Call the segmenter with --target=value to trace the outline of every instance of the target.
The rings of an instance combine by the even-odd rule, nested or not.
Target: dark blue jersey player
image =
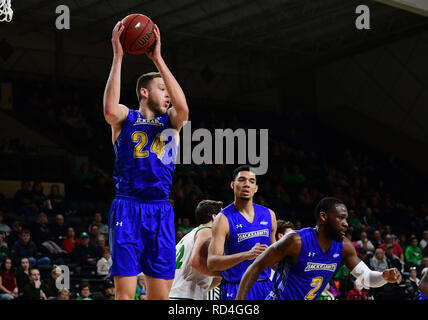
[[[318,204],[315,210],[317,224],[315,228],[306,228],[296,231],[290,231],[279,240],[262,253],[246,271],[240,283],[237,299],[241,300],[245,298],[258,279],[258,275],[268,268],[277,265],[273,280],[273,290],[267,295],[266,300],[316,300],[320,295],[343,260],[352,275],[359,279],[363,285],[370,287],[378,287],[390,282],[401,282],[401,274],[396,268],[388,269],[383,272],[372,271],[359,259],[351,242],[344,236],[348,226],[347,221],[348,214],[347,209],[343,202],[335,198],[323,198]]]
[[[271,243],[275,242],[276,226],[276,218],[273,211],[265,207],[253,203],[253,197],[257,189],[256,176],[249,166],[241,166],[234,171],[231,187],[234,191],[234,202],[225,208],[217,215],[212,228],[212,239],[208,251],[207,266],[212,271],[221,271],[222,279],[220,287],[220,300],[231,300],[235,299],[241,277],[257,256],[263,252]],[[271,290],[270,270],[265,270],[257,277],[257,282],[248,295],[247,300],[263,300]]]
[[[138,79],[136,90],[139,102],[139,110],[131,110],[119,103],[122,59],[124,54],[119,38],[125,27],[119,21],[113,29],[112,40],[114,56],[111,70],[104,94],[104,115],[112,130],[112,140],[116,158],[114,165],[113,177],[116,195],[111,206],[109,220],[110,244],[113,263],[110,272],[114,276],[116,291],[116,299],[133,299],[135,294],[137,275],[142,272],[146,275],[147,299],[168,299],[175,271],[175,247],[174,212],[168,200],[174,171],[174,151],[178,144],[179,132],[188,117],[188,108],[184,93],[165,63],[161,55],[160,30],[155,26],[156,43],[146,55],[151,59],[159,71],[145,74]]]

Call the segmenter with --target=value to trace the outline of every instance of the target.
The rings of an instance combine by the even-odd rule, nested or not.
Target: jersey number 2
[[[176,269],[180,269],[183,263],[181,260],[182,260],[184,253],[185,248],[184,245],[182,245],[176,255]]]
[[[316,297],[316,293],[319,289],[321,286],[323,281],[323,277],[316,277],[312,279],[311,286],[313,289],[309,291],[309,293],[305,296],[305,300],[312,300]]]
[[[134,148],[134,158],[145,158],[149,156],[149,151],[142,149],[146,146],[148,139],[146,133],[141,131],[137,131],[132,134],[132,142],[137,143]],[[150,148],[150,151],[156,154],[159,159],[161,159],[163,155],[164,149],[165,140],[165,136],[159,133],[154,140]]]

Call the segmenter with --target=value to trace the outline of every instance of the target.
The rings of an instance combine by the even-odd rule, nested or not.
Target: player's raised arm
[[[168,110],[170,117],[171,123],[174,129],[179,130],[183,127],[184,123],[188,120],[188,115],[189,111],[185,96],[183,91],[179,84],[169,69],[162,57],[161,52],[161,38],[160,31],[157,25],[155,25],[154,30],[156,42],[152,49],[145,54],[151,59],[156,66],[163,79],[172,104],[172,108]]]
[[[357,255],[354,247],[349,239],[344,238],[343,243],[343,261],[346,266],[353,276],[357,278],[364,286],[374,288],[380,287],[384,285],[389,282],[392,283],[401,283],[401,275],[399,271],[395,268],[388,269],[382,272],[370,270],[368,266],[362,261],[361,261]]]
[[[115,26],[112,33],[112,40],[113,53],[114,55],[111,69],[104,93],[103,104],[103,110],[105,119],[113,128],[118,125],[126,119],[129,109],[124,106],[119,104],[121,85],[121,72],[122,60],[124,53],[120,40],[120,36],[124,29],[122,22],[118,22]]]
[[[301,248],[301,238],[296,232],[292,231],[284,235],[281,239],[269,246],[267,250],[257,257],[253,263],[248,268],[241,279],[237,295],[235,300],[245,300],[248,293],[264,270],[273,266],[288,256],[297,257],[299,256]]]

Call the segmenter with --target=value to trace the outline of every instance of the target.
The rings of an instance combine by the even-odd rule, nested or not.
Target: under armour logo
[[[336,253],[333,255],[333,258],[337,258],[339,255],[340,254]]]
[[[233,293],[229,293],[231,294],[227,293],[226,296],[229,297],[233,297]]]
[[[242,228],[243,227],[242,224],[238,224],[237,223],[236,228]]]
[[[309,251],[308,256],[311,257],[315,256],[315,252],[310,252]]]
[[[116,226],[122,226],[123,222],[121,221],[119,222],[118,220],[116,223]]]

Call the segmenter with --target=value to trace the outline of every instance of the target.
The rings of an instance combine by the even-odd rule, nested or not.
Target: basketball
[[[131,54],[137,55],[146,53],[147,51],[155,42],[154,25],[153,21],[148,17],[144,15],[140,14],[132,14],[125,17],[122,21],[124,29],[120,37],[120,41],[125,52]]]

